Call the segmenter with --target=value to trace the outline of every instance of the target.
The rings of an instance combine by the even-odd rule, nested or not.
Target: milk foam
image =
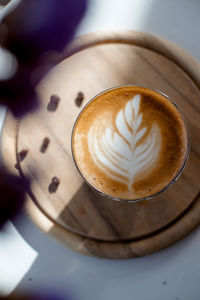
[[[143,115],[140,111],[141,96],[138,94],[126,103],[125,107],[118,112],[115,119],[115,128],[100,126],[100,124],[106,122],[105,115],[100,116],[101,119],[93,123],[90,129],[89,129],[87,138],[89,151],[92,159],[95,164],[99,168],[110,178],[127,185],[129,191],[132,191],[132,187],[135,178],[152,171],[152,170],[156,165],[159,158],[159,155],[162,143],[162,139],[159,126],[155,123],[151,124],[151,129],[143,126],[142,127]]]

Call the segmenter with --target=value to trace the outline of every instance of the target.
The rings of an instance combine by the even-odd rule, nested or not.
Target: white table
[[[122,300],[173,300],[200,300],[200,227],[186,238],[175,245],[158,253],[141,258],[125,260],[108,260],[82,256],[58,244],[44,234],[30,221],[23,211],[14,225],[8,223],[4,234],[0,233],[0,290],[7,294],[14,289],[27,292],[44,289],[51,291],[59,292],[63,299],[78,300]],[[130,29],[143,31],[163,37],[177,44],[200,61],[200,0],[122,0],[91,0],[90,7],[86,16],[78,30],[77,35],[100,30],[117,29]],[[0,119],[3,120],[3,110]]]

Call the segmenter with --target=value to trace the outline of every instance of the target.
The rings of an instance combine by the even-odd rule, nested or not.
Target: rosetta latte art
[[[119,111],[115,119],[116,130],[114,133],[112,128],[107,127],[102,133],[98,124],[94,122],[88,133],[88,146],[92,159],[99,168],[108,176],[112,179],[126,184],[129,191],[133,190],[134,179],[140,175],[152,170],[156,165],[160,150],[162,140],[160,130],[157,124],[155,123],[149,128],[142,126],[143,114],[139,113],[140,109],[140,95],[138,94],[128,101],[124,108]]]

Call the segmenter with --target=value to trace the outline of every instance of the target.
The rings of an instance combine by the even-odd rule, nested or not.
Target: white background
[[[125,260],[108,260],[82,256],[58,244],[44,234],[22,213],[14,225],[8,223],[4,234],[0,233],[0,291],[7,294],[15,288],[19,291],[37,291],[45,290],[57,292],[65,299],[74,300],[113,300],[173,300],[200,300],[200,228],[196,230],[186,238],[175,245],[158,253],[141,258]],[[200,61],[200,1],[196,0],[129,0],[91,0],[88,12],[78,30],[77,35],[100,30],[115,29],[130,29],[143,31],[163,37],[177,44]],[[0,114],[0,119],[3,120],[3,109]]]

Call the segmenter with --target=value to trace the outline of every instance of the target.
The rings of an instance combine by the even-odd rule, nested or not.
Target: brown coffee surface
[[[153,90],[141,87],[128,86],[111,89],[99,95],[84,108],[78,118],[73,130],[72,141],[72,147],[75,161],[79,170],[88,183],[103,193],[116,198],[133,200],[135,199],[148,197],[164,189],[177,175],[185,163],[188,151],[188,132],[184,121],[179,111],[173,103],[165,96]]]

